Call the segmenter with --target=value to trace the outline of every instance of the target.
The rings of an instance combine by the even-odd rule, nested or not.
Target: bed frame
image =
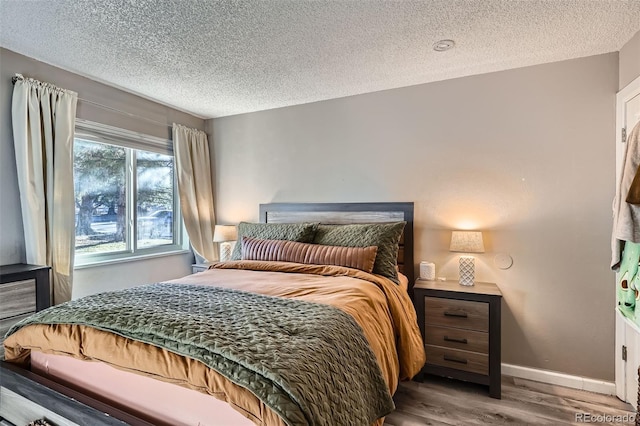
[[[28,409],[32,415],[46,418],[57,425],[115,425],[150,426],[152,423],[128,413],[122,409],[108,404],[93,397],[20,367],[1,361],[0,366],[0,399],[5,407],[0,407],[0,424],[2,424],[2,411],[10,409],[23,410]],[[260,221],[272,223],[297,222],[305,221],[332,224],[359,223],[375,223],[401,221],[407,221],[398,256],[399,270],[408,277],[410,295],[414,284],[413,239],[413,203],[273,203],[260,205]],[[29,406],[22,405],[24,400],[28,400]]]

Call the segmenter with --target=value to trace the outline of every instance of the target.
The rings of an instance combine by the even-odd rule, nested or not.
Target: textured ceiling
[[[256,111],[488,72],[616,51],[640,29],[640,0],[441,0],[407,1],[356,0],[348,1],[271,0],[259,1],[145,0],[115,1],[81,0],[26,1],[0,0],[0,45],[33,58],[130,91],[206,118]],[[440,54],[432,50],[433,42],[444,38],[456,40],[456,48]]]

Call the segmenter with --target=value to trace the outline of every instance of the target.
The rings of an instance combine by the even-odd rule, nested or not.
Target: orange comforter
[[[210,285],[259,293],[272,296],[292,298],[332,305],[352,315],[361,327],[375,354],[391,393],[395,392],[399,379],[409,378],[419,372],[426,360],[414,308],[406,292],[386,278],[343,267],[298,264],[278,262],[238,261],[214,264],[210,270],[172,281],[176,283]],[[101,361],[121,369],[149,376],[210,394],[226,402],[257,424],[282,425],[282,420],[248,390],[233,383],[199,362],[151,345],[85,326],[69,325],[32,325],[21,329],[4,341],[6,361],[27,364],[30,350],[75,357],[79,359]]]

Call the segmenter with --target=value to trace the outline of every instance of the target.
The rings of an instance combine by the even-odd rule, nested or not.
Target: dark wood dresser
[[[414,289],[414,303],[425,346],[427,358],[423,373],[433,374],[478,383],[489,386],[489,395],[494,398],[501,398],[501,292],[495,284],[476,282],[474,286],[462,286],[456,281],[427,281],[417,280]]]
[[[49,307],[51,303],[50,292],[50,267],[25,264],[0,265],[0,348],[4,339],[4,334],[17,322],[33,313]],[[0,355],[5,353],[1,350]]]

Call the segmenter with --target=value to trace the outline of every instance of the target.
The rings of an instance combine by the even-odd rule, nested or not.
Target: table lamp
[[[450,250],[451,252],[474,253],[481,253],[485,252],[482,235],[482,232],[478,231],[452,231]],[[460,271],[459,280],[460,285],[470,286],[474,286],[475,264],[475,257],[468,255],[461,255],[459,261],[459,267]]]
[[[230,260],[231,254],[232,246],[231,242],[237,240],[237,230],[236,226],[232,225],[215,225],[214,231],[213,242],[219,243],[220,251],[220,261],[226,261]]]

